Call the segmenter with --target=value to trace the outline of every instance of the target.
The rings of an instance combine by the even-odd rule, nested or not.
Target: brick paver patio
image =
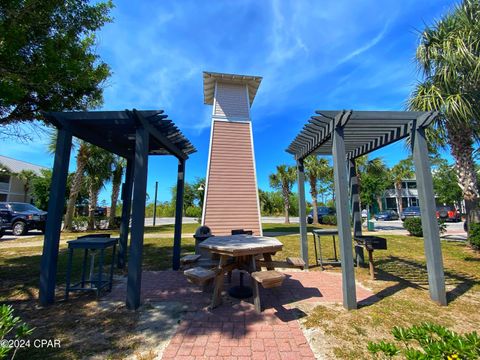
[[[341,274],[313,271],[309,272],[286,272],[288,277],[282,287],[271,289],[260,289],[262,304],[265,310],[260,314],[256,314],[253,306],[250,302],[231,299],[228,295],[224,295],[224,304],[213,310],[207,310],[211,294],[202,292],[200,288],[187,282],[182,273],[173,271],[144,271],[142,282],[142,301],[175,301],[187,305],[188,309],[174,336],[165,350],[162,359],[234,359],[238,360],[247,359],[316,359],[297,320],[303,313],[295,307],[300,302],[342,302]],[[111,300],[125,300],[125,283],[114,287],[113,292],[106,297]],[[357,285],[357,300],[361,301],[374,296],[371,292]],[[238,278],[234,271],[233,284],[238,284]],[[247,275],[244,280],[249,283],[250,279]],[[224,289],[229,289],[227,282]]]

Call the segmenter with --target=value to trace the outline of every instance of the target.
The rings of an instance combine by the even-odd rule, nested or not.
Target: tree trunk
[[[395,184],[396,198],[398,215],[400,216],[403,210],[403,207],[401,193],[401,182],[396,182]]]
[[[95,210],[97,205],[98,199],[98,191],[93,187],[95,186],[90,185],[89,190],[89,195],[90,199],[89,210],[88,229],[91,230],[95,230]]]
[[[285,224],[290,224],[289,213],[290,206],[289,197],[288,191],[285,191],[285,189],[283,190],[284,204],[285,222]]]
[[[376,198],[379,209],[379,211],[383,211],[383,206],[382,197],[379,195],[377,195]]]
[[[65,216],[64,230],[72,230],[72,224],[74,213],[76,201],[79,193],[80,193],[83,181],[84,171],[85,166],[86,162],[84,158],[80,154],[80,148],[79,153],[77,157],[77,166],[70,190],[69,198],[67,204],[67,208]]]
[[[24,186],[24,203],[28,202],[27,201],[28,193],[29,191],[29,187],[28,186]]]
[[[472,130],[467,126],[453,126],[447,122],[446,126],[448,133],[449,144],[451,149],[451,153],[455,160],[455,168],[458,178],[458,184],[462,191],[467,215],[467,219],[470,211],[476,209],[478,205],[479,194],[477,186],[477,175],[475,171],[473,157],[473,137]]]
[[[109,220],[108,227],[111,228],[114,226],[115,222],[115,216],[117,203],[121,185],[121,181],[119,182],[114,182],[112,185],[112,190],[111,203]]]
[[[318,211],[317,206],[318,208],[317,195],[318,197],[316,186],[316,179],[310,179],[310,192],[312,199],[312,203],[313,207],[312,212],[313,220],[313,224],[318,224]]]

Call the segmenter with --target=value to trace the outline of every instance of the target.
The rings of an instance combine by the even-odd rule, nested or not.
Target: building
[[[402,209],[410,206],[419,206],[418,193],[416,179],[406,179],[402,181],[402,187],[401,191],[402,203]],[[385,209],[397,210],[397,195],[395,189],[389,189],[384,192],[383,205]]]
[[[256,94],[262,78],[257,76],[252,76],[204,72],[204,104],[213,105],[210,145],[203,207],[202,225],[208,226],[214,235],[230,235],[232,230],[242,229],[251,231],[256,235],[262,235],[260,211],[256,173],[250,109]]]
[[[25,194],[25,183],[15,175],[24,170],[28,171],[32,171],[38,175],[40,175],[42,169],[48,169],[44,167],[15,159],[0,155],[0,201],[32,202],[32,198],[29,194]]]

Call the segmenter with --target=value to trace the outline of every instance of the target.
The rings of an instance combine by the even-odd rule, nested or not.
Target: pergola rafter
[[[438,116],[438,112],[378,111],[322,111],[318,110],[308,121],[286,150],[295,157],[297,164],[299,195],[301,250],[304,261],[308,264],[308,252],[306,228],[306,209],[304,183],[304,159],[310,155],[333,155],[337,217],[342,257],[342,270],[344,305],[347,309],[356,308],[356,300],[352,252],[352,235],[350,225],[350,212],[354,219],[354,236],[361,236],[361,220],[359,204],[358,183],[355,167],[355,159],[361,156],[403,139],[410,137],[417,177],[417,183],[421,211],[431,298],[439,304],[446,305],[446,298],[443,267],[438,225],[435,215],[435,201],[429,162],[425,130]],[[360,258],[364,254],[357,254]]]

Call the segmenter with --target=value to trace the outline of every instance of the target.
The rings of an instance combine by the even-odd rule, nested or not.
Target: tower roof
[[[220,73],[210,72],[203,72],[204,88],[204,103],[206,104],[213,105],[213,101],[215,89],[215,82],[218,81],[230,83],[243,84],[248,86],[249,99],[250,107],[252,104],[254,99],[261,81],[263,77],[257,76],[253,76],[233,74]]]

